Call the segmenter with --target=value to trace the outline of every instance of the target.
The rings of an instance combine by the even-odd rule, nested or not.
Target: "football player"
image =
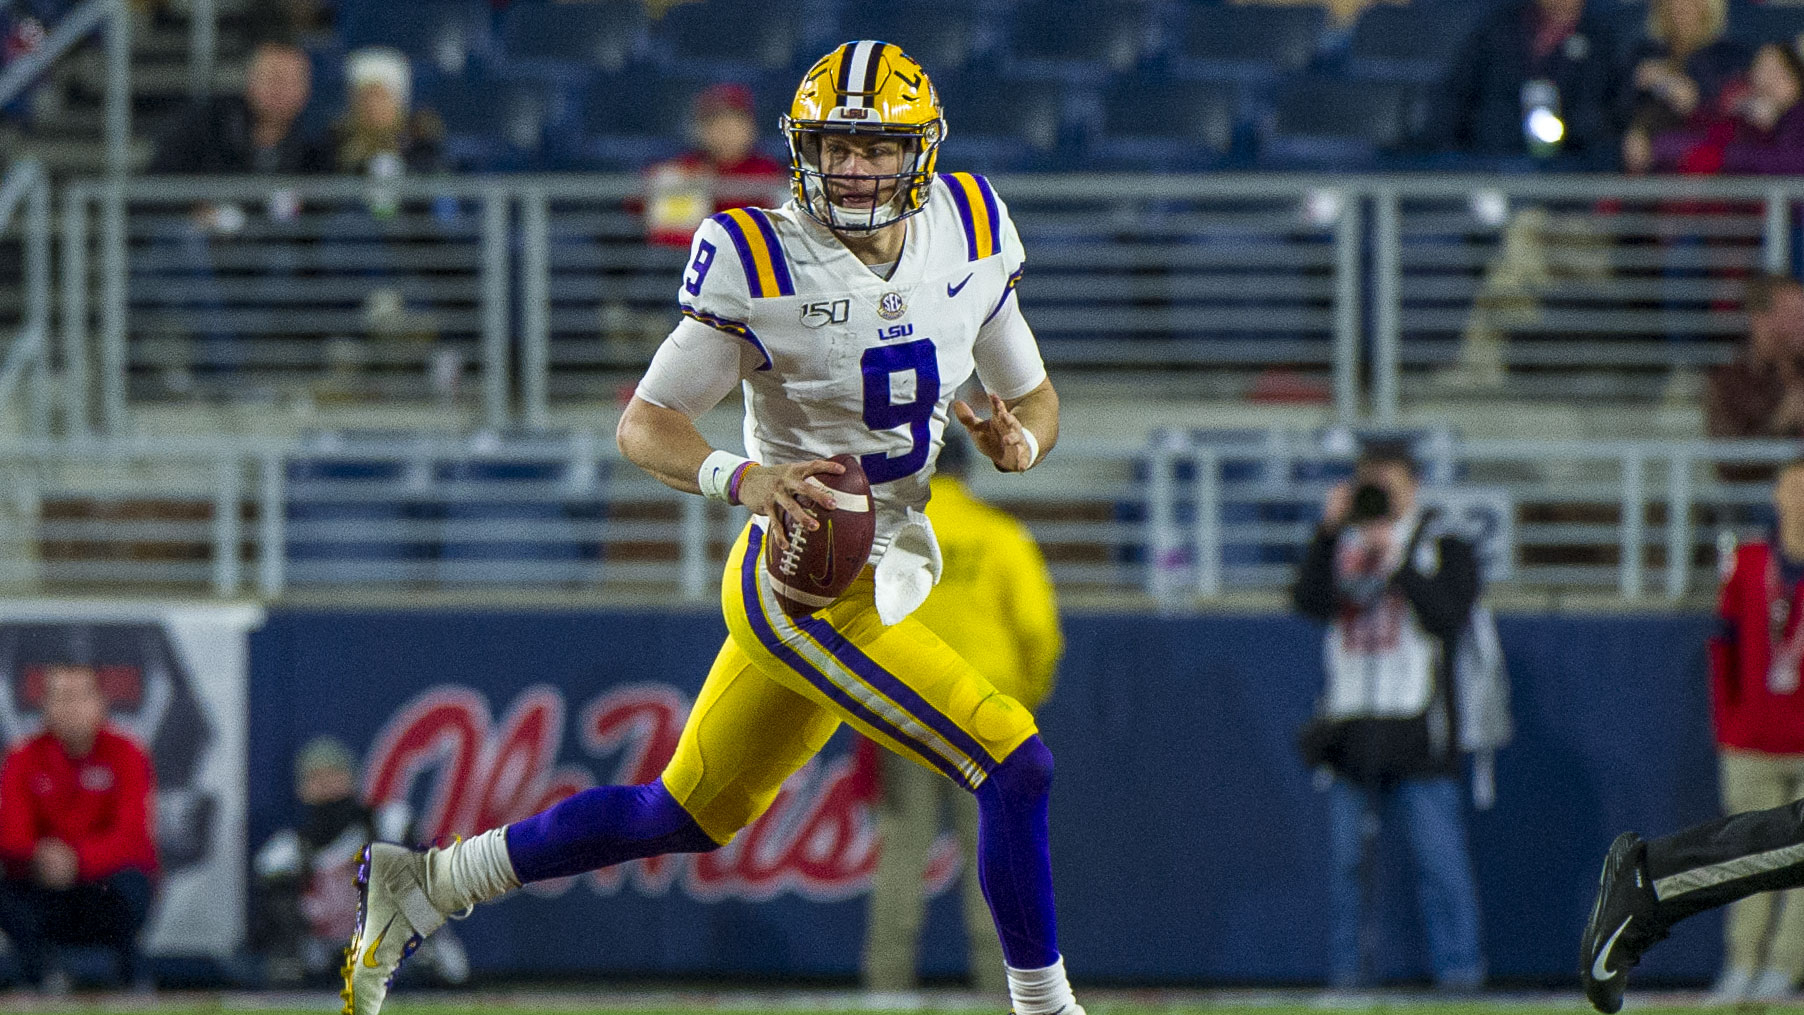
[[[1774,808],[1740,813],[1698,824],[1668,835],[1646,839],[1631,831],[1618,835],[1606,854],[1593,907],[1581,937],[1580,974],[1586,997],[1598,1011],[1611,1015],[1622,1008],[1628,971],[1681,920],[1760,893],[1804,888],[1804,800]]]
[[[712,851],[765,811],[786,779],[819,750],[842,722],[976,794],[980,811],[979,870],[1002,945],[1013,1008],[1018,1015],[1080,1015],[1056,941],[1047,814],[1053,760],[1026,708],[1002,693],[910,614],[937,578],[938,552],[922,509],[945,425],[954,414],[998,470],[1026,472],[1052,450],[1058,436],[1058,400],[1014,295],[1024,255],[1006,208],[983,177],[934,172],[946,125],[934,87],[921,67],[894,45],[866,40],[838,46],[808,71],[782,124],[791,152],[791,200],[778,210],[733,209],[699,227],[678,295],[683,319],[659,349],[618,426],[624,455],[675,489],[749,507],[754,517],[731,552],[721,586],[729,635],[706,678],[669,766],[653,784],[591,788],[531,817],[437,850],[372,843],[359,873],[363,902],[344,966],[346,1015],[376,1013],[399,963],[452,914],[530,883],[664,853]],[[860,456],[878,521],[871,565],[839,599],[794,618],[779,605],[762,558],[789,545],[777,511],[815,530],[803,498],[832,509],[835,497],[814,477],[844,470],[825,459],[842,452]],[[746,457],[710,447],[691,422],[738,386],[744,387]],[[986,418],[952,396],[974,370],[990,396]]]

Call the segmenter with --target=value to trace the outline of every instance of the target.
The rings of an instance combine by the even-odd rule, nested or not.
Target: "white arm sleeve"
[[[678,324],[660,346],[636,390],[637,396],[655,405],[681,412],[693,419],[715,406],[750,372],[763,362],[762,355],[746,340],[685,317]]]
[[[1016,296],[1010,292],[997,312],[979,331],[973,350],[977,374],[985,389],[1006,400],[1022,397],[1045,381],[1047,374],[1033,332],[1020,311]]]

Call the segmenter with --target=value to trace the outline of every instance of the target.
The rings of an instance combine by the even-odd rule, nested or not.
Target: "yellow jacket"
[[[1053,587],[1042,555],[1025,527],[1010,515],[976,499],[958,479],[938,475],[931,480],[931,498],[926,510],[942,548],[944,564],[941,580],[916,615],[998,688],[1033,711],[1050,694],[1063,644]]]

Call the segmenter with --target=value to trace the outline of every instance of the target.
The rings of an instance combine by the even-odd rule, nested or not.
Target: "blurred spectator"
[[[92,668],[56,665],[43,672],[43,732],[12,747],[0,769],[0,927],[17,953],[25,982],[54,990],[67,979],[55,963],[54,947],[59,944],[101,945],[117,953],[120,978],[128,984],[148,985],[137,944],[150,907],[158,858],[153,840],[155,776],[145,750],[107,724],[107,705]]]
[[[1442,150],[1482,156],[1529,156],[1589,168],[1615,167],[1613,52],[1617,52],[1606,22],[1586,7],[1584,0],[1512,0],[1476,26],[1453,61],[1451,74],[1438,94],[1426,137]]]
[[[1706,405],[1706,426],[1711,437],[1794,437],[1804,435],[1804,284],[1788,276],[1770,276],[1750,281],[1745,301],[1749,319],[1748,340],[1732,362],[1716,368],[1710,377]]]
[[[1440,989],[1469,990],[1482,986],[1486,968],[1480,947],[1478,902],[1463,813],[1460,749],[1466,738],[1450,700],[1458,641],[1473,617],[1480,581],[1475,549],[1466,539],[1441,531],[1433,514],[1418,511],[1416,466],[1405,448],[1376,445],[1362,451],[1352,480],[1330,492],[1322,525],[1307,550],[1292,594],[1296,610],[1328,625],[1324,653],[1326,684],[1316,718],[1305,728],[1300,744],[1307,763],[1324,774],[1329,797],[1330,973],[1337,989],[1369,985],[1364,926],[1377,901],[1369,897],[1380,866],[1389,863],[1375,853],[1382,826],[1392,823],[1407,841],[1435,985]]]
[[[1770,538],[1737,547],[1719,596],[1720,633],[1710,641],[1710,683],[1724,811],[1731,814],[1783,806],[1804,797],[1804,693],[1799,690],[1804,667],[1804,509],[1804,459],[1783,467],[1772,492],[1777,522]],[[1720,1004],[1788,1000],[1804,968],[1804,891],[1757,894],[1733,903],[1727,912],[1725,966],[1711,999]]]
[[[1671,130],[1650,137],[1645,157],[1652,168],[1700,174],[1804,174],[1804,92],[1804,63],[1792,47],[1773,42],[1758,47],[1749,70],[1745,88],[1733,89],[1724,95],[1725,114],[1713,118],[1701,128]],[[1625,143],[1625,153],[1638,158],[1641,152],[1627,152],[1638,144],[1632,139]]]
[[[352,53],[346,62],[349,106],[332,131],[336,170],[342,173],[387,177],[443,171],[443,124],[435,112],[412,109],[412,74],[407,56],[389,47],[367,47]]]
[[[331,169],[331,162],[321,145],[299,128],[298,121],[311,96],[311,71],[306,53],[288,44],[266,43],[254,50],[247,67],[244,95],[215,98],[195,108],[160,140],[147,172],[173,174],[289,174],[321,172]]]
[[[1725,89],[1736,83],[1747,70],[1752,54],[1748,45],[1724,35],[1727,18],[1727,0],[1656,0],[1650,5],[1645,34],[1629,53],[1626,85],[1622,90],[1622,121],[1630,127],[1624,143],[1624,167],[1634,173],[1646,170],[1645,138],[1686,125],[1695,117],[1717,110]]]
[[[323,141],[301,127],[300,120],[311,96],[311,68],[306,54],[290,44],[264,42],[253,51],[247,66],[243,95],[218,97],[197,105],[160,139],[147,173],[222,175],[257,174],[279,176],[330,172],[332,159]],[[154,240],[172,269],[192,282],[186,299],[176,303],[193,324],[193,332],[167,344],[156,360],[163,383],[171,393],[188,394],[196,390],[195,366],[212,375],[238,370],[247,356],[242,336],[232,323],[230,307],[215,264],[215,241],[237,236],[253,225],[250,211],[235,201],[198,202],[191,223],[159,226]],[[260,251],[259,285],[280,286],[292,275],[292,247],[272,244]],[[260,209],[271,223],[291,223],[300,211],[300,199],[291,189],[272,189]]]
[[[949,430],[932,482],[928,514],[942,547],[944,576],[915,615],[1005,693],[1035,711],[1051,692],[1062,645],[1055,595],[1044,560],[1027,529],[1009,515],[974,498],[965,484],[971,456],[969,440]],[[913,990],[926,905],[923,881],[947,811],[963,860],[962,901],[973,989],[992,994],[1006,991],[1004,957],[976,872],[978,817],[976,799],[944,776],[884,750],[879,755],[881,794],[876,827],[882,844],[873,878],[864,959],[865,984],[874,991]]]
[[[649,242],[661,245],[688,247],[695,228],[708,216],[730,208],[746,206],[774,206],[786,199],[789,167],[756,150],[758,130],[753,114],[753,97],[749,89],[739,84],[716,84],[698,94],[692,107],[691,128],[697,149],[651,168],[647,173],[646,225]]]
[[[358,899],[353,880],[364,845],[374,840],[408,842],[413,838],[407,806],[398,802],[374,809],[357,797],[355,763],[350,749],[333,736],[321,735],[305,744],[294,761],[295,794],[300,806],[293,824],[272,834],[255,853],[250,944],[264,962],[267,979],[280,985],[334,977],[343,944],[353,929]],[[468,978],[467,958],[456,935],[444,935],[444,945],[437,934],[421,949],[425,960],[447,983],[458,984]]]

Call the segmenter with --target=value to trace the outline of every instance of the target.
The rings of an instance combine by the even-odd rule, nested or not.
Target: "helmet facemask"
[[[877,126],[860,128],[841,124],[796,121],[785,116],[783,126],[791,153],[792,190],[798,204],[806,213],[829,228],[841,231],[876,231],[923,210],[928,196],[938,146],[945,134],[943,118],[918,127],[899,129]],[[881,174],[828,173],[821,154],[827,138],[835,135],[890,141],[900,146],[897,172]],[[870,202],[860,207],[835,202],[854,194],[869,194]]]

